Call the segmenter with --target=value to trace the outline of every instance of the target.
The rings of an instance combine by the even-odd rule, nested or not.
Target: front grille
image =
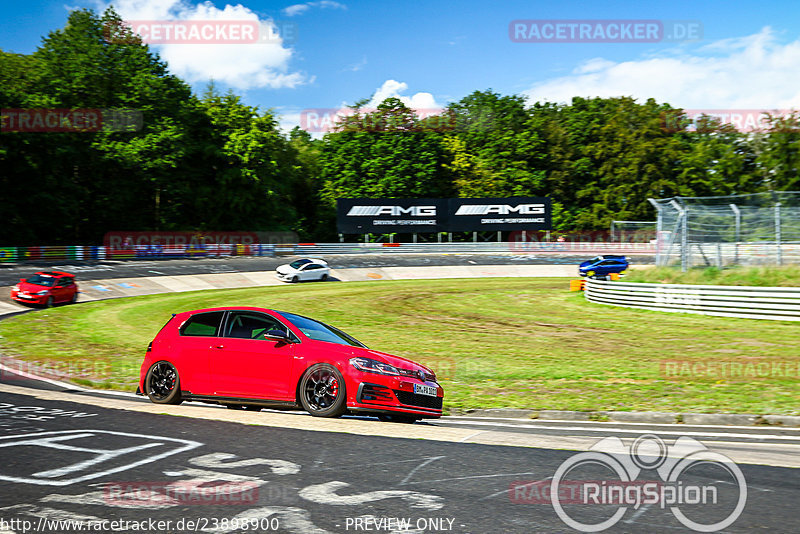
[[[405,391],[393,390],[400,403],[405,405],[421,407],[433,409],[441,409],[443,397],[434,397],[426,395],[421,395]]]
[[[401,376],[407,377],[416,378],[423,381],[435,381],[435,375],[421,370],[412,370],[408,369],[398,368],[398,371]]]
[[[381,400],[391,400],[391,396],[390,389],[384,386],[369,384],[363,384],[360,389],[359,399],[360,401]]]

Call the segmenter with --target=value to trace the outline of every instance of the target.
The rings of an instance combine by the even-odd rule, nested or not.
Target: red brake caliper
[[[330,382],[329,387],[329,391],[333,397],[336,397],[338,393],[338,380],[334,379]]]

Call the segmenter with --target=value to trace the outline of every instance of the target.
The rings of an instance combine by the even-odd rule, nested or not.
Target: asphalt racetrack
[[[0,264],[0,286],[9,286],[39,270],[61,270],[75,274],[79,284],[81,279],[149,277],[163,275],[167,276],[264,271],[274,271],[276,267],[294,260],[297,256],[273,257],[226,257],[220,258],[110,261],[56,262],[28,262],[17,264]],[[593,255],[531,254],[511,254],[487,253],[483,254],[392,254],[370,255],[328,255],[324,257],[332,269],[399,267],[461,266],[472,265],[575,265],[577,274],[577,265]],[[654,263],[654,256],[637,256],[629,257],[632,265],[645,265]]]

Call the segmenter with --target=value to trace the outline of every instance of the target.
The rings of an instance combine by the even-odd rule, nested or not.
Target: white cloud
[[[597,58],[583,62],[568,75],[537,83],[523,93],[532,101],[543,100],[569,103],[573,96],[592,97],[632,96],[642,101],[650,98],[686,109],[783,109],[800,107],[800,39],[786,44],[779,44],[771,28],[765,27],[759,33],[741,38],[720,40],[691,50],[677,49],[659,57],[620,62]]]
[[[312,8],[320,8],[325,9],[329,8],[334,9],[347,9],[347,6],[338,2],[330,0],[321,0],[319,1],[309,2],[301,4],[295,4],[282,9],[285,15],[290,17],[303,14]]]
[[[400,95],[408,89],[408,84],[391,79],[385,81],[380,88],[377,89],[369,103],[364,107],[369,108],[374,108],[386,99],[392,97],[400,99],[407,107],[418,110],[423,109],[441,109],[443,106],[437,103],[431,93],[425,92],[418,92],[409,97]]]
[[[171,72],[192,83],[204,82],[212,79],[237,89],[266,88],[291,88],[309,82],[303,73],[290,71],[289,64],[294,51],[286,46],[278,28],[272,20],[260,20],[257,14],[240,4],[224,6],[221,10],[209,2],[195,4],[188,0],[115,0],[113,6],[124,20],[135,21],[174,21],[244,20],[259,22],[259,36],[270,35],[266,42],[243,44],[150,44],[168,64]],[[109,5],[100,0],[97,4],[102,10]]]
[[[357,62],[350,65],[343,69],[343,71],[357,72],[363,69],[367,64],[367,59],[365,55],[361,60]]]

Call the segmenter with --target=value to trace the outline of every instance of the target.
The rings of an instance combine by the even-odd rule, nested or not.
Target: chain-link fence
[[[638,221],[612,220],[610,227],[610,238],[612,242],[649,242],[655,239],[656,235],[656,221]]]
[[[657,265],[669,265],[680,264],[683,270],[696,266],[714,266],[766,264],[800,263],[800,192],[782,191],[730,196],[700,197],[676,197],[664,199],[649,199],[657,211]]]

